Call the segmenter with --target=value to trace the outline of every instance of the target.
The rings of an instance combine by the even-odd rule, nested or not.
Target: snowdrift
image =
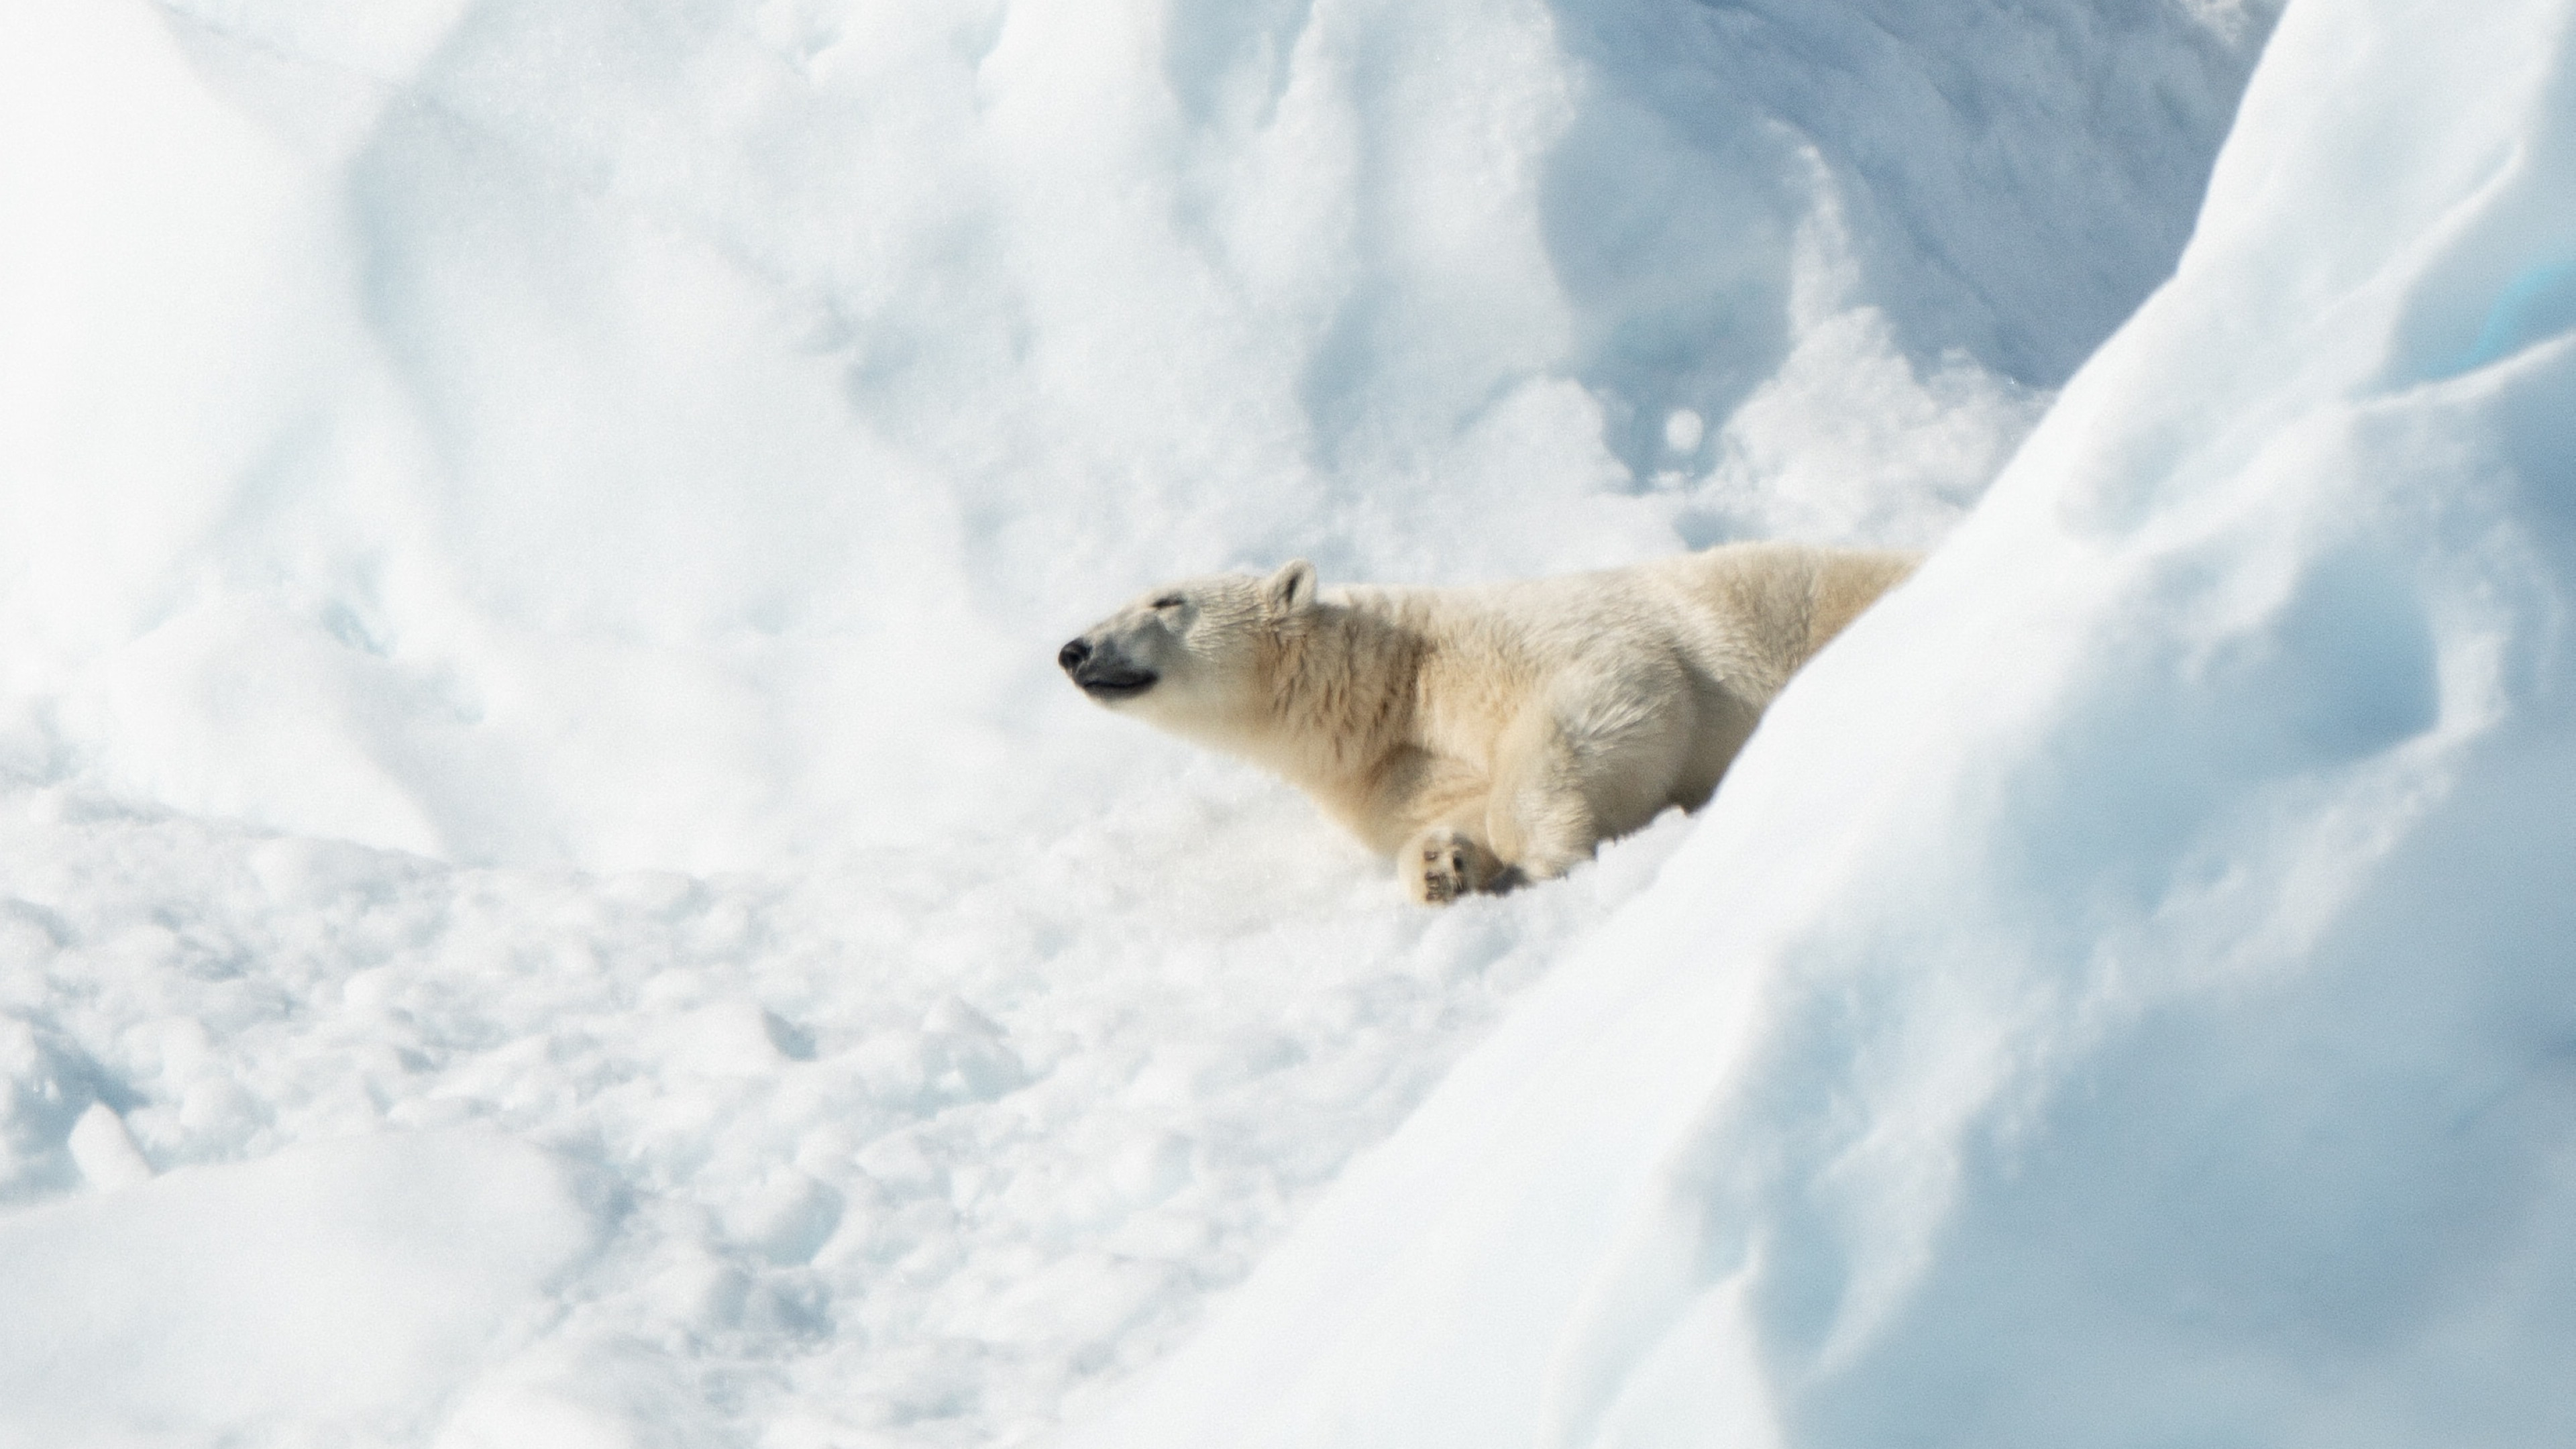
[[[1918,578],[1793,686],[1661,879],[1527,997],[1388,1145],[1363,1157],[1219,1323],[1083,1444],[1580,1445],[2546,1444],[2576,1434],[2576,1400],[2558,1369],[2576,1343],[2576,1003],[2567,969],[2576,920],[2576,652],[2576,9],[2389,3],[2291,8],[2252,83],[2177,275],[2077,376],[1992,493]]]

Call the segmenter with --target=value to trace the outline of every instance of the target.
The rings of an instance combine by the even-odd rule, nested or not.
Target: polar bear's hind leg
[[[1551,879],[1591,856],[1599,842],[1638,829],[1669,804],[1688,763],[1696,721],[1686,705],[1687,689],[1609,689],[1577,679],[1526,710],[1505,733],[1488,802],[1488,835],[1500,857],[1529,879]]]

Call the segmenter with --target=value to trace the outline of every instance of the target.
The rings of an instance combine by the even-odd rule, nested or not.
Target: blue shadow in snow
[[[2477,337],[2464,354],[2431,370],[2431,380],[2452,378],[2495,362],[2576,326],[2576,259],[2528,266],[2507,283],[2492,305]]]

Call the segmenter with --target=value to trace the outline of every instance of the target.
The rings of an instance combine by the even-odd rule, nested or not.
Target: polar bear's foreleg
[[[1446,904],[1472,892],[1508,890],[1513,874],[1489,848],[1462,830],[1444,824],[1418,832],[1400,851],[1398,872],[1412,899],[1423,904]]]

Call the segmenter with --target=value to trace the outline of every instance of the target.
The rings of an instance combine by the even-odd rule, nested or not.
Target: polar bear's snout
[[[1078,687],[1095,700],[1110,701],[1135,697],[1157,682],[1157,673],[1127,660],[1111,640],[1095,646],[1086,638],[1077,638],[1065,644],[1058,654],[1058,663]]]

